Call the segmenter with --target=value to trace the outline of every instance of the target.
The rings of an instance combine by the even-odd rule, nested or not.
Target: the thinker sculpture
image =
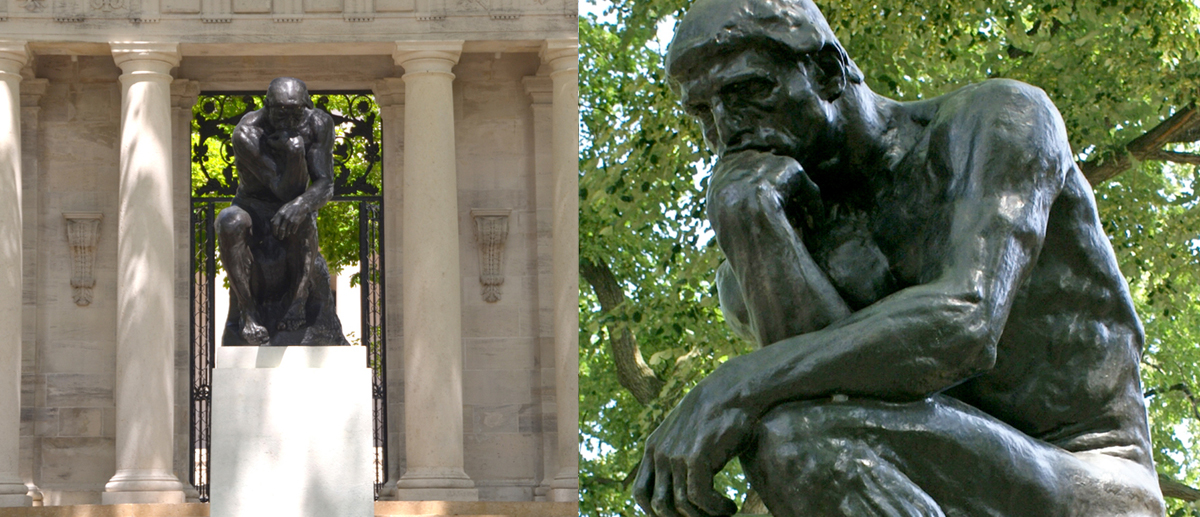
[[[328,114],[314,108],[304,82],[293,78],[277,78],[270,83],[263,108],[245,115],[235,128],[232,139],[238,173],[238,189],[231,206],[221,211],[216,221],[221,257],[231,285],[230,311],[223,337],[224,346],[319,346],[348,345],[337,316],[326,262],[319,252],[316,219],[318,209],[331,199],[333,193],[332,170],[333,120]]]
[[[811,0],[698,0],[680,23],[665,63],[718,159],[707,193],[709,219],[727,260],[717,273],[720,301],[729,322],[763,348],[730,360],[693,388],[649,439],[634,486],[635,499],[649,514],[660,517],[729,515],[737,506],[712,488],[713,475],[738,456],[750,482],[776,517],[868,516],[1161,517],[1164,510],[1155,475],[1138,369],[1144,332],[1097,215],[1091,188],[1074,163],[1062,118],[1042,90],[1011,80],[986,81],[934,99],[904,104],[873,94]]]

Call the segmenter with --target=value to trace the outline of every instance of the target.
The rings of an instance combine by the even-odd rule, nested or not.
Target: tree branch
[[[1200,491],[1177,481],[1163,473],[1159,473],[1158,477],[1160,488],[1164,497],[1178,499],[1190,502],[1200,500]]]
[[[635,339],[627,324],[623,322],[615,322],[606,325],[609,338],[610,350],[616,366],[618,382],[632,393],[637,401],[643,405],[647,405],[657,397],[665,384],[663,380],[659,379],[646,363]],[[595,263],[588,259],[580,258],[580,274],[585,279],[595,292],[603,314],[613,314],[616,309],[626,302],[625,294],[614,274],[605,263]]]
[[[1100,162],[1094,159],[1080,164],[1080,168],[1090,183],[1095,186],[1129,169],[1132,165],[1131,157],[1139,161],[1156,160],[1195,164],[1200,164],[1200,156],[1163,150],[1163,146],[1170,143],[1192,142],[1200,139],[1200,118],[1194,104],[1181,109],[1169,118],[1124,146],[1126,153]]]

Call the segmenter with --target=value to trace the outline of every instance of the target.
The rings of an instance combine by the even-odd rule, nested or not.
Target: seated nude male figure
[[[1164,513],[1152,460],[1138,365],[1144,334],[1097,215],[1089,184],[1075,166],[1061,117],[1042,90],[1011,80],[986,81],[934,99],[903,104],[872,93],[811,0],[698,0],[681,22],[667,55],[667,67],[718,159],[707,193],[709,219],[727,261],[717,273],[721,304],[731,325],[765,347],[726,362],[693,389],[650,437],[634,486],[635,499],[653,517],[730,515],[737,507],[712,488],[713,475],[738,456],[749,480],[775,517],[865,516],[1158,517]]]
[[[328,270],[318,248],[316,213],[333,196],[332,171],[333,120],[328,113],[314,109],[304,82],[293,78],[277,78],[270,83],[262,109],[245,114],[235,129],[231,139],[238,169],[238,189],[231,206],[221,211],[216,220],[219,246],[231,287],[230,313],[224,335],[224,345],[314,345],[318,346],[347,345],[330,292]]]

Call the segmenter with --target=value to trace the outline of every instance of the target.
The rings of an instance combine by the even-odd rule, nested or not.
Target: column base
[[[27,495],[28,488],[25,484],[14,477],[6,475],[0,485],[0,507],[27,507],[32,505],[32,498]]]
[[[551,483],[547,499],[556,502],[579,502],[578,475],[573,472],[560,472]]]
[[[394,478],[389,478],[384,484],[381,489],[380,492],[379,500],[384,501],[397,501],[397,480]]]
[[[118,471],[105,487],[105,492],[101,494],[101,502],[106,505],[119,504],[152,504],[159,503],[176,504],[185,502],[185,496],[182,485],[172,473],[166,471],[129,469]]]
[[[397,501],[479,501],[479,496],[477,488],[462,488],[458,489],[438,488],[410,488],[398,487],[395,497]]]
[[[8,495],[0,495],[0,507],[27,507],[32,506],[32,499],[30,496],[23,494],[12,494]]]
[[[421,501],[426,500],[449,501],[477,501],[479,497],[473,481],[460,469],[452,468],[414,468],[407,471],[396,484],[396,500],[403,501]]]

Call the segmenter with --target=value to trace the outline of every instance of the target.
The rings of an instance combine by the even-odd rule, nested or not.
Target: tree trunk
[[[637,401],[645,406],[657,397],[665,383],[657,377],[644,360],[633,334],[625,322],[614,322],[606,325],[609,337],[610,352],[614,359],[619,383],[631,392]],[[610,314],[627,301],[624,292],[615,276],[605,263],[595,263],[588,259],[580,258],[580,273],[593,289],[600,304],[602,314]]]

